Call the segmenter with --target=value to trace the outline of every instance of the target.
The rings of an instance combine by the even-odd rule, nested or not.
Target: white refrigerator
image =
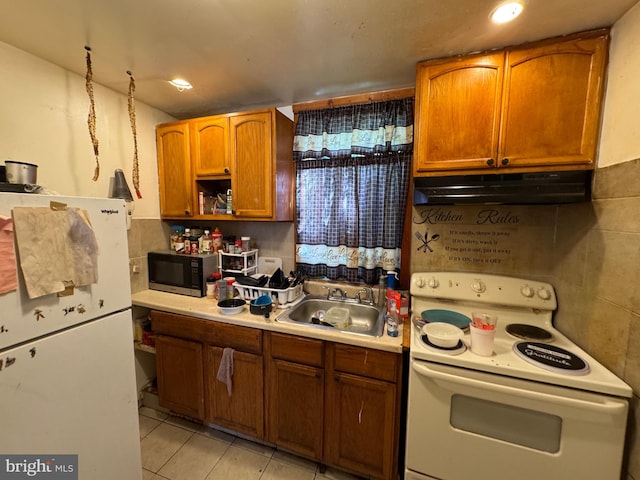
[[[51,196],[32,194],[0,193],[0,222],[15,229],[15,260],[17,272],[17,289],[0,295],[0,456],[15,455],[11,468],[25,455],[25,461],[39,455],[45,460],[58,456],[77,455],[77,478],[94,480],[141,479],[141,462],[133,345],[127,233],[124,200]],[[44,276],[55,274],[54,266],[68,239],[60,238],[59,228],[38,217],[9,221],[17,208],[19,212],[43,211],[42,207],[54,210],[83,211],[95,239],[93,255],[95,282],[87,285],[72,285],[62,294],[53,293],[31,298],[20,263],[37,260]],[[5,271],[12,261],[4,245],[0,255],[1,268]],[[25,249],[21,250],[19,233],[31,229],[40,233],[23,241]],[[29,254],[43,249],[47,259]],[[72,224],[69,236],[77,235]],[[4,463],[0,460],[0,474]]]

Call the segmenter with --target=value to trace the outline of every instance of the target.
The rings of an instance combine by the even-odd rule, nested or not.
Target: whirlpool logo
[[[38,479],[57,480],[78,480],[78,455],[0,455],[0,480]]]

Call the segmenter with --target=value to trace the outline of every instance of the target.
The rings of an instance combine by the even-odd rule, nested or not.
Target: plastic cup
[[[491,356],[493,352],[493,348],[495,339],[495,328],[488,329],[479,328],[470,323],[469,328],[470,332],[471,352],[481,356]]]
[[[495,330],[496,325],[498,319],[496,315],[482,312],[472,312],[472,320],[471,324],[478,328],[489,330]]]

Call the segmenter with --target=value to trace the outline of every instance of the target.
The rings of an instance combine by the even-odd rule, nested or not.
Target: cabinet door
[[[223,353],[223,348],[207,346],[205,371],[206,375],[206,421],[260,439],[264,439],[263,381],[263,371],[262,356],[241,352],[236,350],[233,354],[232,392],[229,396],[226,384],[216,379]]]
[[[532,48],[509,51],[507,55],[498,166],[575,165],[594,165],[603,88],[607,41],[607,37],[602,37],[569,41]]]
[[[195,177],[218,176],[225,176],[231,174],[230,170],[228,146],[228,130],[229,120],[227,116],[216,116],[212,117],[206,117],[192,122],[192,154]]]
[[[415,173],[439,170],[454,170],[493,167],[497,152],[504,58],[503,52],[490,55],[472,56],[446,61],[424,62],[417,65],[416,106],[416,123]]]
[[[395,478],[394,465],[396,443],[395,438],[396,399],[396,384],[339,373],[334,373],[327,385],[328,389],[325,440],[327,463],[380,479],[388,479]]]
[[[163,217],[189,217],[193,215],[192,203],[191,172],[189,140],[189,125],[185,122],[157,126],[157,147],[160,202],[161,213]]]
[[[269,384],[269,410],[268,441],[296,453],[319,460],[322,456],[322,441],[324,406],[324,373],[322,369],[280,360],[272,360],[270,365]]]
[[[273,216],[273,186],[274,178],[272,157],[271,111],[233,116],[230,119],[230,130],[232,169],[233,173],[232,180],[233,208],[235,217],[260,218],[268,218]]]
[[[203,356],[202,345],[195,342],[161,335],[157,335],[156,340],[156,363],[159,401],[160,405],[182,414],[198,419],[204,418]]]

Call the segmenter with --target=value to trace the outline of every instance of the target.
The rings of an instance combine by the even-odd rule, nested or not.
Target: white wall
[[[597,165],[600,168],[640,158],[640,19],[640,3],[638,3],[612,27],[607,86],[605,98],[599,153]]]
[[[87,125],[89,103],[84,77],[70,72],[25,52],[0,42],[0,151],[0,162],[11,159],[38,164],[38,184],[61,195],[103,197],[108,195],[110,178],[116,168],[122,168],[135,198],[132,179],[133,141],[128,112],[127,97],[99,85],[94,85],[97,121],[97,135],[99,142],[100,178],[93,182],[95,159]],[[136,101],[136,120],[138,140],[140,179],[142,199],[135,202],[134,218],[160,218],[155,138],[155,124],[175,120],[165,113]],[[128,77],[123,69],[123,84],[128,85]],[[81,48],[78,53],[83,64],[85,52]]]

